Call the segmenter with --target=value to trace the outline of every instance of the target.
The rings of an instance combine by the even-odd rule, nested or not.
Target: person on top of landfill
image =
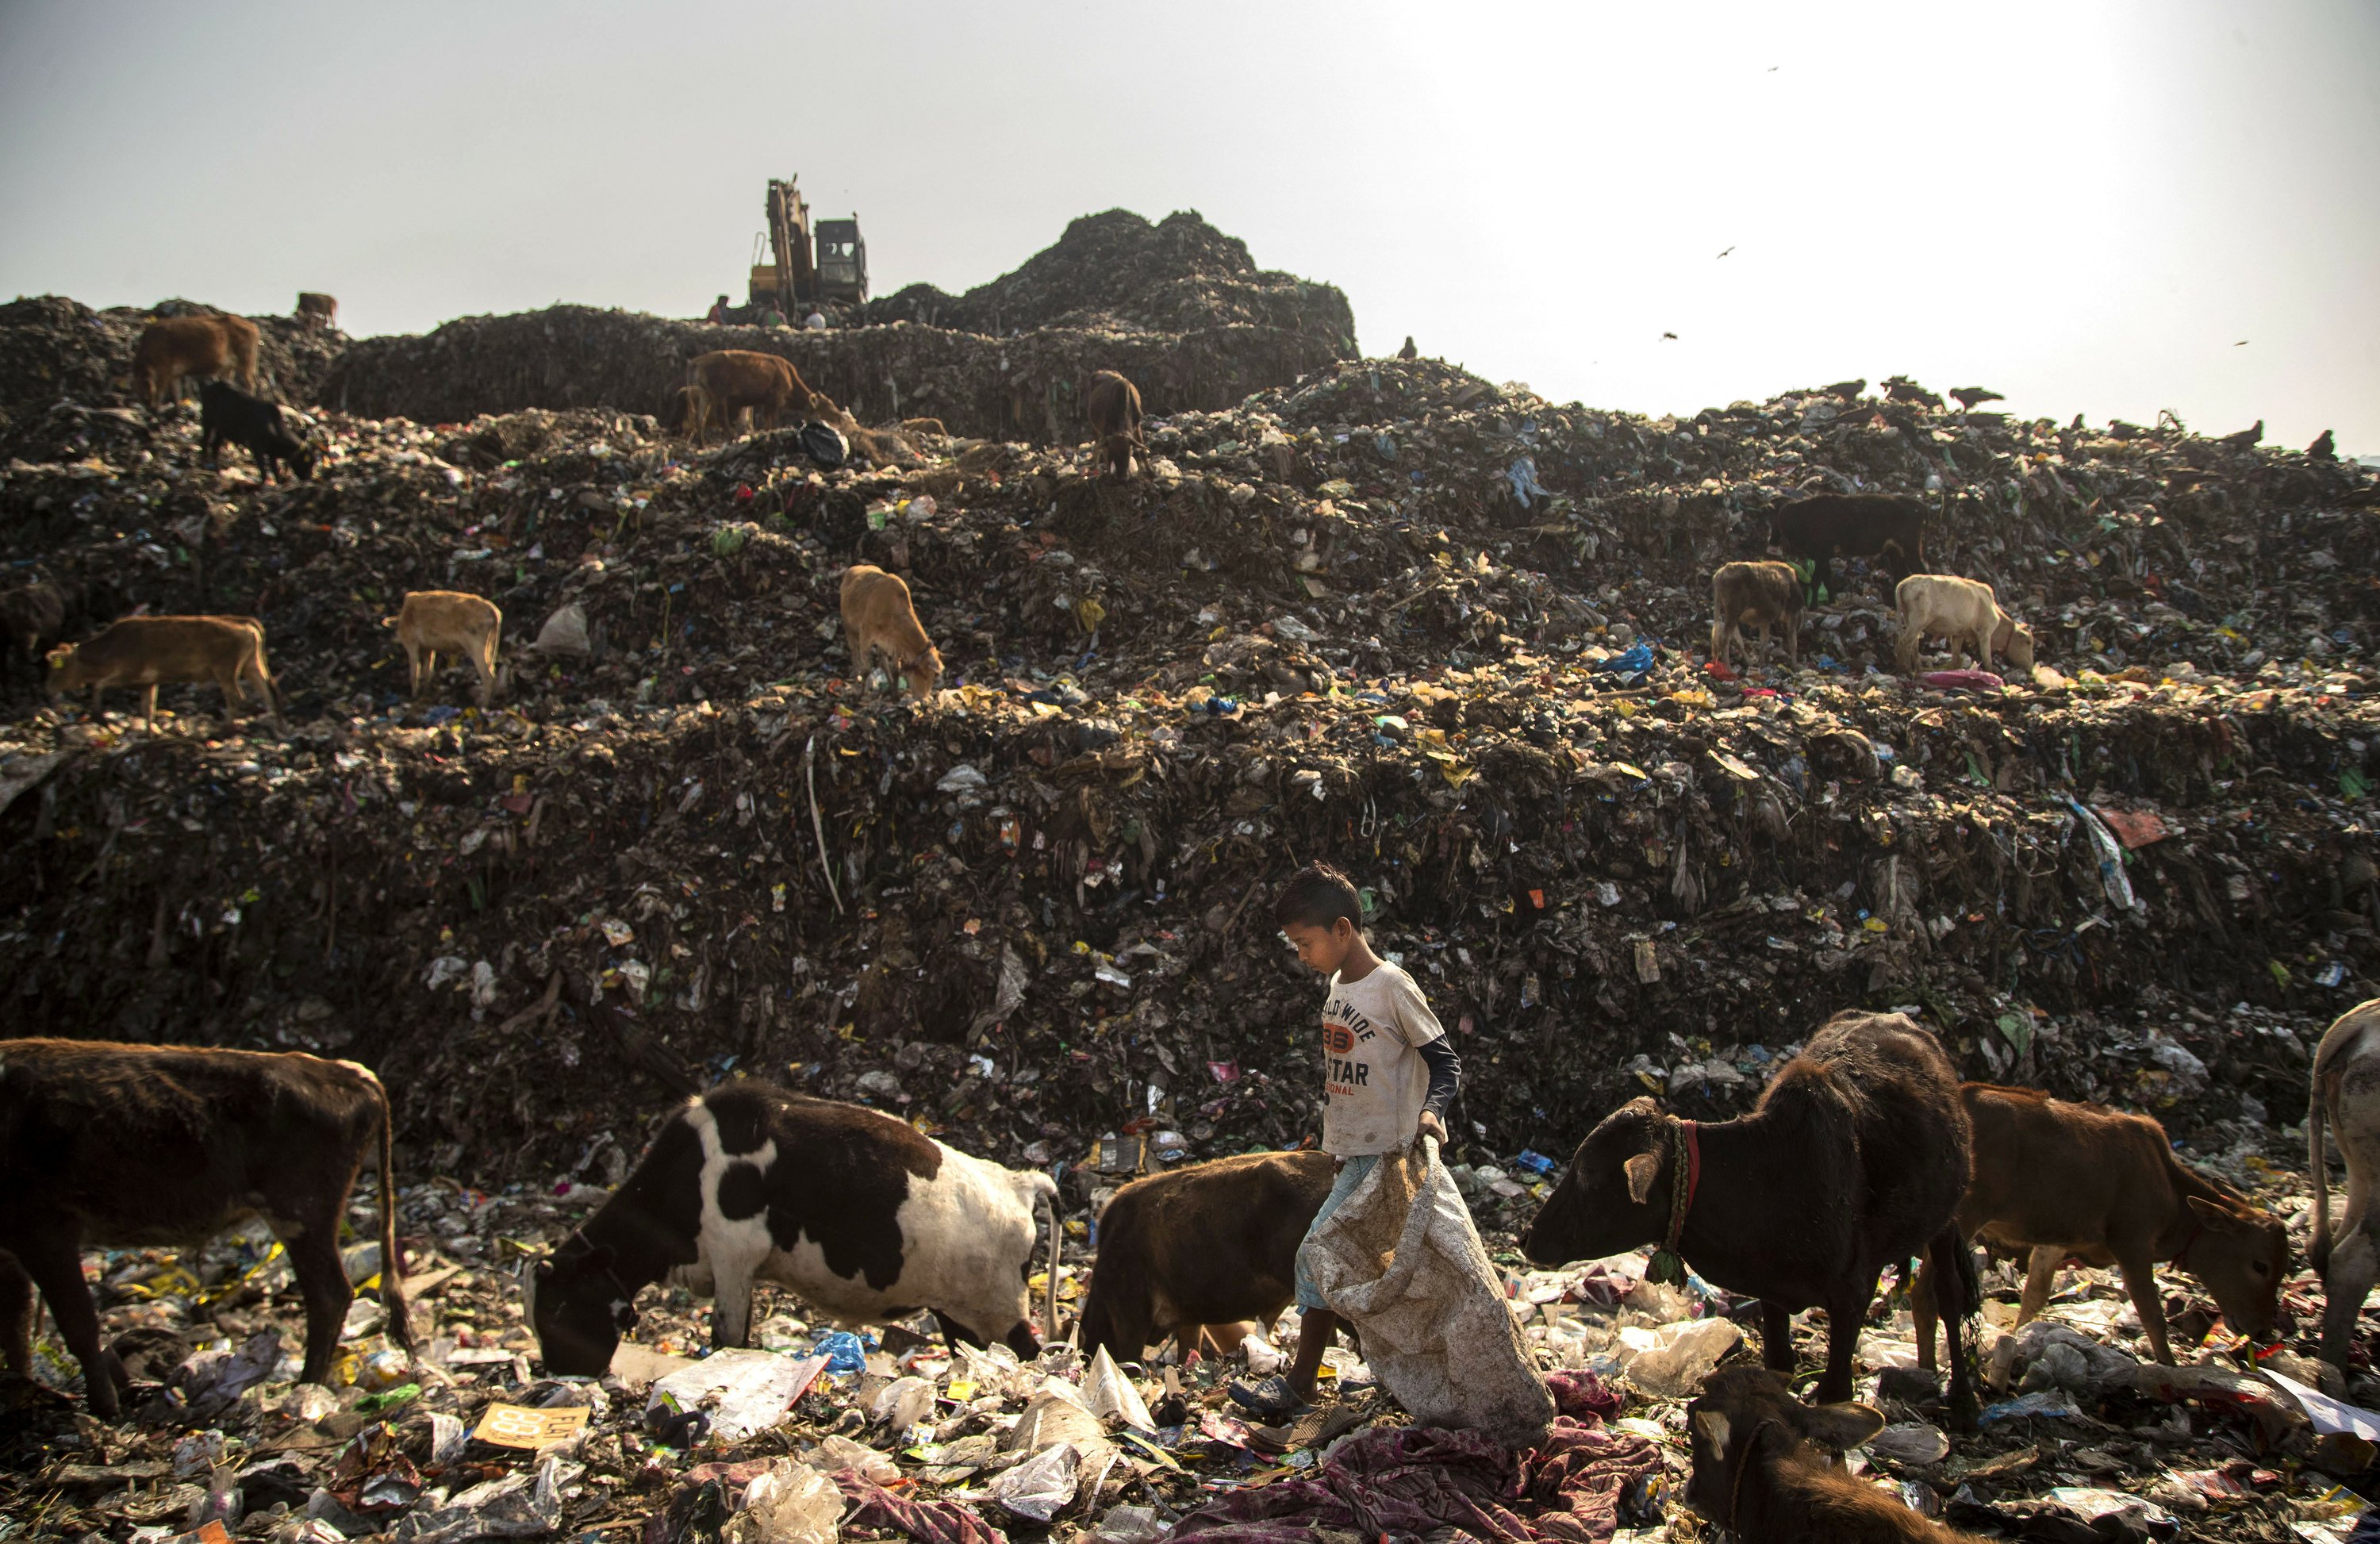
[[[1404,969],[1377,955],[1363,932],[1361,896],[1345,873],[1318,862],[1293,874],[1276,899],[1273,917],[1305,966],[1329,978],[1322,1020],[1326,1102],[1320,1148],[1338,1161],[1336,1179],[1307,1233],[1307,1240],[1344,1203],[1382,1156],[1429,1137],[1444,1142],[1444,1114],[1460,1088],[1461,1062],[1415,980]],[[1303,1318],[1291,1371],[1255,1381],[1234,1380],[1229,1388],[1233,1401],[1268,1418],[1279,1418],[1311,1402],[1323,1352],[1333,1343],[1341,1322],[1310,1278],[1302,1247],[1296,1270],[1295,1297]]]
[[[727,295],[720,294],[708,313],[706,320],[712,324],[724,324],[728,322],[729,299]]]

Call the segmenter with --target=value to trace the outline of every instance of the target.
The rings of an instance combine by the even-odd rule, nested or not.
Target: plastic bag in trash
[[[1038,1452],[1035,1456],[1002,1472],[990,1485],[990,1492],[1002,1507],[1019,1517],[1045,1524],[1075,1498],[1077,1489],[1076,1468],[1080,1455],[1071,1443],[1061,1442]]]
[[[1743,1338],[1741,1328],[1723,1317],[1677,1321],[1650,1331],[1633,1327],[1621,1331],[1620,1356],[1629,1381],[1644,1392],[1666,1398],[1691,1398],[1718,1362]]]
[[[833,1544],[844,1503],[841,1489],[820,1470],[789,1458],[778,1458],[747,1486],[740,1510],[722,1534],[727,1544]]]
[[[841,1434],[829,1434],[801,1458],[801,1462],[812,1468],[829,1475],[855,1469],[865,1477],[878,1484],[888,1484],[899,1478],[898,1465],[884,1453]]]
[[[804,453],[823,468],[832,469],[842,467],[849,456],[848,444],[843,433],[832,425],[818,421],[810,421],[800,430],[799,440]]]
[[[1082,1404],[1095,1415],[1122,1421],[1142,1430],[1156,1430],[1156,1424],[1141,1395],[1118,1367],[1104,1345],[1096,1350],[1082,1389]]]
[[[1475,1429],[1513,1448],[1538,1444],[1555,1415],[1554,1400],[1539,1378],[1458,1189],[1439,1161],[1436,1140],[1425,1138],[1417,1153],[1409,1148],[1382,1157],[1339,1210],[1313,1231],[1299,1257],[1330,1307],[1352,1320],[1361,1334],[1366,1362],[1419,1424]]]
[[[1152,1544],[1168,1531],[1168,1526],[1160,1520],[1153,1508],[1120,1504],[1111,1508],[1099,1520],[1094,1536],[1099,1544]]]
[[[1654,650],[1650,640],[1637,642],[1623,652],[1605,660],[1596,666],[1598,671],[1624,675],[1639,674],[1650,670],[1654,662]]]
[[[812,1347],[813,1355],[827,1357],[825,1371],[838,1374],[856,1372],[865,1368],[866,1346],[857,1334],[849,1331],[834,1331],[818,1337]]]
[[[935,1400],[934,1386],[925,1379],[912,1375],[897,1379],[879,1391],[869,1410],[873,1420],[888,1421],[895,1433],[904,1433],[931,1413]]]
[[[390,1536],[401,1544],[459,1544],[463,1540],[490,1537],[532,1537],[554,1531],[562,1524],[562,1489],[583,1471],[583,1465],[549,1456],[532,1472],[520,1472],[471,1487],[451,1498],[445,1505],[427,1513],[409,1514],[397,1522]]]
[[[1949,1446],[1949,1436],[1939,1428],[1928,1422],[1912,1421],[1888,1425],[1864,1444],[1870,1453],[1894,1462],[1913,1465],[1929,1465],[1938,1463],[1947,1455]]]
[[[727,1348],[653,1383],[645,1412],[706,1413],[710,1418],[709,1436],[730,1445],[774,1424],[828,1363],[824,1357],[795,1358],[747,1348]]]
[[[176,1370],[172,1381],[191,1403],[185,1420],[207,1421],[230,1407],[248,1390],[268,1378],[280,1360],[281,1338],[277,1330],[266,1329],[250,1337],[236,1350],[207,1350],[190,1358]]]

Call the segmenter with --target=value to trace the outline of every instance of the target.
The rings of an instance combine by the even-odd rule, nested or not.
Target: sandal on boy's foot
[[[1232,1380],[1228,1386],[1229,1396],[1235,1404],[1269,1423],[1275,1423],[1310,1406],[1309,1402],[1294,1395],[1284,1377],[1274,1375],[1258,1380]]]

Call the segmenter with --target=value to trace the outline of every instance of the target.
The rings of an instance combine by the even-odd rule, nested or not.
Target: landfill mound
[[[1630,1089],[1652,1085],[1691,1108],[1730,1109],[1813,1024],[1841,1006],[1918,1006],[1973,1072],[2171,1109],[2190,1124],[2293,1108],[2311,1036],[2375,979],[2370,784],[2368,474],[2177,433],[2127,437],[1928,414],[1911,436],[1878,405],[1819,432],[1802,397],[1671,421],[1555,406],[1431,363],[1342,363],[1228,409],[1152,419],[1147,475],[1119,483],[1072,450],[929,438],[896,465],[820,468],[787,430],[694,455],[628,414],[528,412],[442,429],[325,414],[332,449],[316,481],[275,489],[194,468],[188,418],[107,419],[68,460],[6,469],[6,557],[47,567],[92,623],[132,604],[262,616],[294,727],[214,741],[211,718],[158,739],[12,696],[0,844],[30,881],[17,903],[28,1029],[337,1049],[387,1073],[407,1137],[444,1171],[496,1178],[555,1163],[631,1109],[742,1067],[922,1115],[993,1156],[1136,1123],[1179,1159],[1299,1139],[1308,1112],[1313,989],[1270,941],[1261,894],[1299,857],[1333,857],[1363,877],[1381,940],[1420,973],[1471,1064],[1463,1115],[1484,1153],[1559,1149]],[[1796,669],[1718,676],[1673,641],[1704,630],[1703,575],[1755,539],[1763,505],[1811,480],[1820,450],[1905,488],[1954,477],[1932,538],[1953,565],[1988,570],[2046,635],[2039,681],[1977,694],[1892,679],[1880,584],[1852,565]],[[382,618],[409,588],[475,590],[506,609],[509,679],[492,714],[447,676],[427,712],[409,711]],[[916,709],[849,680],[834,596],[855,557],[906,573],[953,686]],[[168,709],[212,715],[217,705],[182,687]]]
[[[1132,1387],[1152,1436],[1121,1429],[1115,1379],[938,1355],[928,1334],[835,1341],[782,1297],[759,1305],[760,1344],[835,1369],[800,1397],[707,1434],[647,1385],[707,1343],[701,1309],[657,1289],[639,1307],[640,1368],[600,1385],[539,1379],[511,1273],[615,1185],[685,1094],[739,1072],[887,1109],[987,1157],[1062,1172],[1072,1270],[1099,1206],[1134,1171],[1285,1145],[1313,1130],[1318,988],[1273,934],[1269,894],[1298,862],[1328,857],[1365,889],[1374,941],[1418,976],[1467,1067],[1448,1145],[1539,1363],[1610,1381],[1562,1380],[1581,1452],[1535,1457],[1512,1538],[1696,1536],[1657,1519],[1688,1470],[1679,1399],[1745,1309],[1643,1282],[1635,1259],[1534,1272],[1510,1248],[1562,1160],[1601,1113],[1634,1092],[1719,1118],[1744,1109],[1780,1061],[1830,1012],[1897,1006],[1933,1025],[1968,1074],[2153,1110],[2188,1158],[2301,1218],[2307,1055],[2335,1013],[2380,990],[2372,571],[2374,478],[2293,452],[2129,426],[2085,429],[1815,392],[1652,419],[1549,402],[1429,362],[1321,361],[1245,400],[1173,409],[1147,425],[1151,456],[1130,480],[1100,476],[1069,425],[996,437],[916,435],[880,457],[826,466],[792,429],[696,452],[646,416],[585,403],[431,423],[319,413],[326,454],[314,480],[261,485],[241,452],[206,470],[188,408],[60,407],[0,471],[0,558],[55,580],[68,638],[136,606],[262,618],[287,700],[285,735],[251,716],[225,732],[212,688],[166,687],[157,732],[0,677],[0,919],[12,1032],[307,1049],[359,1057],[385,1080],[397,1113],[402,1207],[426,1356],[410,1367],[352,1315],[336,1389],[294,1388],[298,1314],[285,1262],[255,1231],[185,1258],[132,1248],[93,1272],[110,1335],[140,1331],[136,1424],[102,1436],[56,1393],[14,1385],[0,1507],[46,1528],[423,1538],[627,1529],[664,1543],[824,1537],[823,1508],[934,1544],[1075,1534],[1146,1544],[1302,1498],[1275,1517],[1328,1534],[1411,1456],[1451,1484],[1493,1488],[1507,1460],[1407,1429],[1344,1351],[1347,1392],[1280,1429],[1235,1414],[1219,1371]],[[1991,1277],[1985,1432],[1949,1441],[1923,1380],[1867,1379],[1910,1360],[1906,1308],[1888,1298],[1862,1340],[1863,1390],[1895,1426],[1858,1461],[1961,1526],[2019,1530],[2128,1513],[2138,1532],[2186,1515],[2193,1538],[2342,1538],[2369,1446],[2317,1428],[2283,1387],[2223,1367],[2146,1368],[2106,1275],[2069,1278],[2057,1324],[2007,1336],[2015,1278]],[[1856,561],[1809,618],[1800,663],[1710,670],[1700,645],[1717,562],[1755,553],[1778,502],[1818,486],[1924,496],[1936,565],[1988,577],[2042,636],[2042,670],[2004,688],[1892,675],[1888,594]],[[836,613],[839,573],[856,558],[904,572],[944,654],[947,688],[922,704],[854,678]],[[491,707],[442,673],[423,706],[382,624],[406,589],[457,588],[506,611],[505,676]],[[2178,1343],[2219,1362],[2232,1343],[2189,1277],[2161,1281]],[[2319,1284],[2287,1286],[2299,1330],[2268,1368],[2308,1381]],[[35,1369],[73,1388],[53,1332]]]
[[[1062,444],[1083,432],[1082,384],[1099,369],[1119,369],[1136,382],[1151,411],[1226,407],[1253,392],[1327,365],[1342,351],[1334,340],[1271,326],[1222,323],[1165,333],[1048,327],[1006,339],[905,323],[821,331],[711,325],[577,306],[558,306],[538,313],[463,319],[423,335],[363,339],[351,346],[320,386],[322,406],[360,416],[443,424],[519,410],[599,407],[659,414],[686,378],[687,360],[708,350],[741,347],[791,359],[806,383],[868,422],[930,416],[957,434]]]
[[[869,315],[879,322],[906,321],[995,335],[1045,327],[1179,332],[1226,324],[1259,325],[1321,337],[1349,355],[1355,349],[1352,309],[1338,287],[1257,268],[1244,240],[1222,234],[1193,211],[1175,212],[1156,225],[1130,211],[1117,209],[1073,220],[1060,240],[1012,272],[954,298],[929,284],[916,284],[870,303]]]
[[[167,300],[152,308],[115,308],[96,311],[63,296],[20,298],[0,306],[0,455],[49,460],[90,414],[128,407],[138,399],[129,383],[132,356],[142,329],[156,317],[214,313],[218,309],[183,300]],[[257,316],[259,390],[286,402],[312,402],[321,380],[347,340],[336,331],[306,327],[291,317]]]

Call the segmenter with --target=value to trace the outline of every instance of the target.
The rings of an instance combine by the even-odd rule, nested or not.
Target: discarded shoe
[[[1228,1388],[1229,1395],[1233,1402],[1269,1423],[1275,1423],[1309,1406],[1310,1402],[1298,1398],[1291,1390],[1286,1379],[1279,1374],[1257,1380],[1232,1380]]]

